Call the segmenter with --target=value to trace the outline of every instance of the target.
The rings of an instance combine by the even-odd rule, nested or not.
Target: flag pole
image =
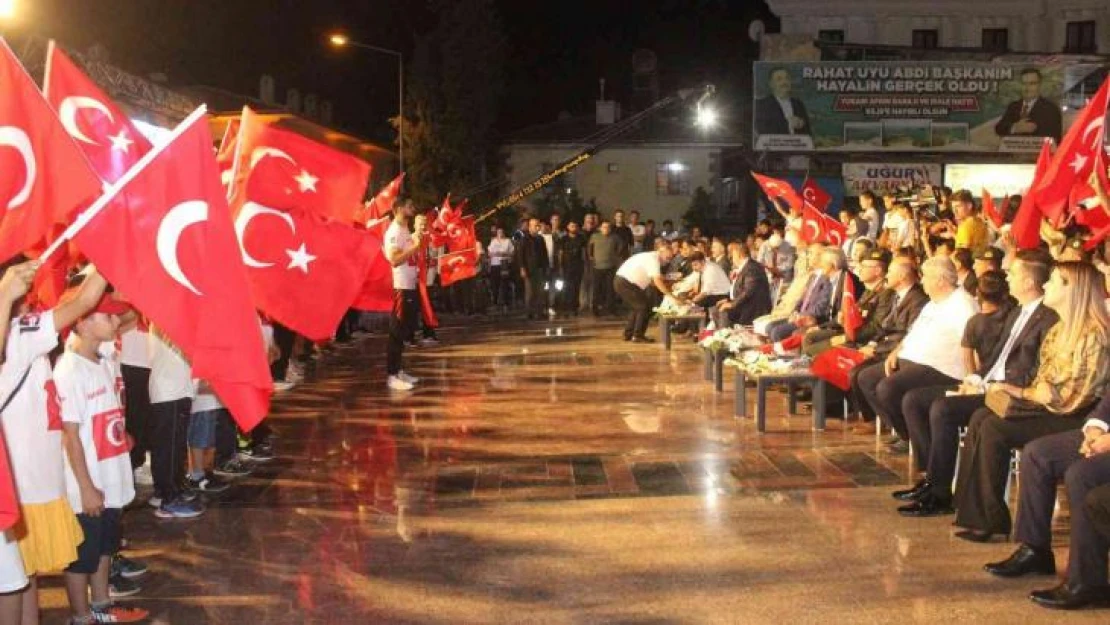
[[[44,263],[65,243],[70,240],[79,232],[115,198],[122,190],[128,184],[152,162],[194,123],[203,118],[207,111],[206,105],[202,104],[187,117],[174,129],[165,142],[155,147],[147,153],[118,180],[114,183],[105,185],[103,194],[81,213],[77,217],[67,228],[43,253],[37,260]]]

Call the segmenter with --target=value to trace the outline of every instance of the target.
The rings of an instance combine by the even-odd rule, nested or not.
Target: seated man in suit
[[[865,290],[858,303],[864,324],[856,330],[854,345],[864,345],[880,335],[883,323],[893,310],[896,296],[894,291],[887,287],[885,279],[891,256],[885,250],[873,249],[866,257],[861,260],[857,269],[859,278]],[[843,326],[843,309],[837,319],[807,330],[803,342],[803,352],[811,356],[815,356],[835,345],[842,345],[848,342]]]
[[[911,390],[902,402],[915,455],[926,476],[911,489],[894,492],[894,498],[913,503],[898,509],[905,516],[930,516],[950,513],[952,509],[951,484],[954,476],[959,443],[959,428],[967,426],[971,416],[976,410],[985,406],[984,386],[991,382],[1007,382],[1024,388],[1031,382],[1038,368],[1040,347],[1049,330],[1060,319],[1056,312],[1043,304],[1044,288],[1051,270],[1051,258],[1043,251],[1025,250],[1018,253],[1007,274],[1011,297],[1015,297],[1019,305],[1010,309],[1002,325],[1002,332],[991,355],[982,361],[976,375],[964,378],[960,395],[946,396],[951,387],[931,387]]]
[[[818,264],[818,271],[813,274],[802,298],[795,310],[787,320],[767,326],[767,336],[772,341],[780,341],[797,331],[817,326],[835,318],[840,309],[844,288],[851,288],[854,294],[859,292],[858,279],[848,271],[846,257],[840,248],[829,246],[822,251]]]
[[[1066,485],[1070,506],[1069,557],[1066,580],[1054,588],[1031,592],[1030,599],[1046,608],[1075,609],[1096,605],[1110,606],[1110,586],[1108,582],[1108,556],[1110,537],[1106,532],[1106,512],[1110,510],[1110,433],[1110,396],[1104,396],[1081,429],[1041,437],[1026,445],[1022,454],[1020,470],[1021,480],[1015,537],[1020,546],[1007,560],[986,564],[984,569],[996,576],[1010,578],[1033,574],[1053,575],[1056,571],[1051,528],[1059,481]]]
[[[893,258],[887,273],[887,284],[889,289],[894,292],[894,301],[891,311],[880,323],[878,332],[867,343],[860,345],[859,350],[869,358],[853,369],[850,374],[851,392],[849,396],[854,410],[860,413],[863,421],[852,430],[856,433],[867,433],[875,428],[867,424],[874,421],[876,417],[874,410],[867,401],[860,387],[859,376],[868,366],[881,364],[903,338],[929,300],[918,280],[918,275],[914,261],[906,258]]]
[[[740,244],[730,244],[728,248],[731,258],[733,276],[727,298],[717,303],[715,310],[711,311],[715,327],[720,328],[735,325],[751,325],[754,320],[770,311],[772,305],[769,282],[767,273],[761,265],[751,258],[747,247]]]
[[[966,323],[977,311],[977,304],[959,285],[955,267],[951,261],[942,257],[934,257],[924,262],[922,284],[930,299],[900,344],[890,353],[882,364],[872,365],[861,371],[858,378],[860,389],[869,404],[884,421],[897,432],[901,445],[891,451],[904,451],[908,448],[909,432],[904,417],[902,400],[911,389],[932,386],[956,386],[967,373],[960,347]]]
[[[817,270],[819,260],[825,246],[819,243],[807,244],[799,240],[795,247],[797,251],[794,267],[793,280],[788,284],[779,289],[778,300],[772,299],[773,307],[769,314],[758,317],[753,324],[757,332],[766,337],[766,328],[776,322],[787,320],[796,309],[810,284],[810,279]],[[758,259],[753,256],[753,261]]]

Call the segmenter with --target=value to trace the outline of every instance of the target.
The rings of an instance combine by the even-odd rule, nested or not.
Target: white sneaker
[[[296,386],[295,382],[285,381],[278,381],[273,384],[274,391],[278,393],[286,392],[290,390]]]
[[[419,383],[419,378],[410,375],[403,371],[401,371],[395,376],[412,385]]]
[[[390,390],[403,391],[409,391],[414,388],[414,384],[406,381],[397,375],[392,375],[387,377],[387,385]]]
[[[139,485],[150,486],[154,484],[149,463],[147,463],[134,470],[134,484]]]
[[[420,340],[420,343],[422,346],[437,345],[441,342],[435,337],[430,337],[425,337]]]

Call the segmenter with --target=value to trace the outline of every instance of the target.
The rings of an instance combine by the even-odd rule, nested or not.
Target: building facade
[[[1000,52],[1089,54],[1110,54],[1110,3],[1103,0],[932,0],[925,2],[918,0],[768,0],[769,8],[781,19],[781,35],[806,35],[832,43],[940,48],[984,49]]]

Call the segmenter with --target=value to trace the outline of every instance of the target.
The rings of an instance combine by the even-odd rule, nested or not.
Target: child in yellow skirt
[[[83,532],[67,500],[62,441],[62,418],[48,355],[58,344],[58,329],[68,327],[98,304],[105,290],[106,282],[93,268],[88,273],[76,297],[46,312],[28,312],[25,301],[12,308],[23,314],[11,319],[5,349],[5,360],[0,369],[0,400],[9,402],[0,415],[9,453],[21,509],[21,520],[10,532],[17,542],[29,584],[14,596],[20,597],[23,625],[37,625],[39,619],[36,574],[60,571],[76,560],[78,547],[84,540]]]

